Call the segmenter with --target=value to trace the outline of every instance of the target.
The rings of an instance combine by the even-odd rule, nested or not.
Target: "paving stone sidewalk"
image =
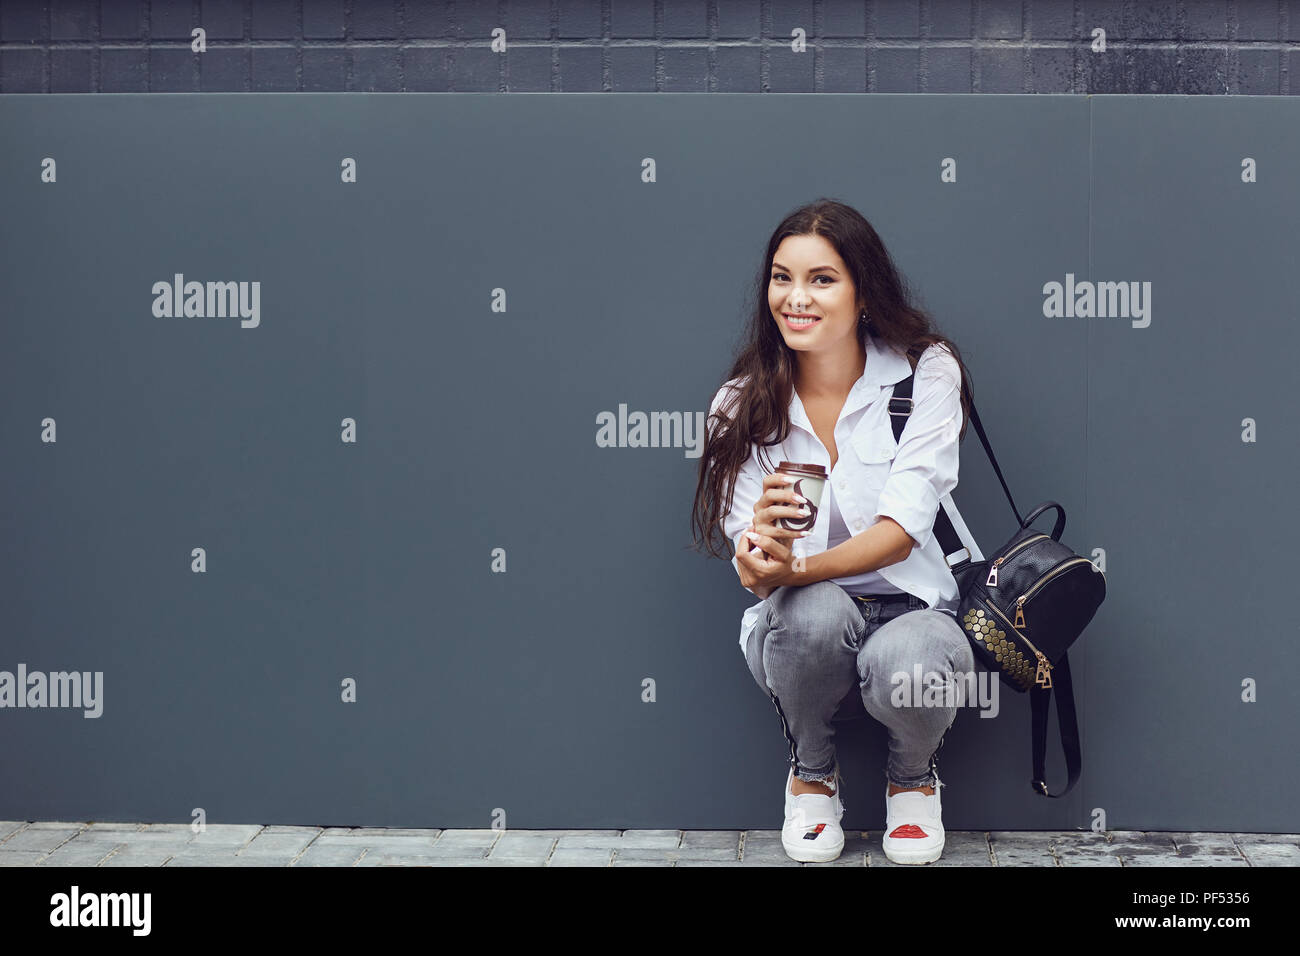
[[[338,828],[213,824],[197,835],[188,824],[158,824],[0,821],[0,866],[572,866],[895,866],[882,855],[879,833],[848,831],[842,856],[831,864],[800,864],[786,858],[778,830],[720,831],[680,830],[542,830]],[[944,855],[933,866],[1300,866],[1300,834],[1113,831],[1103,834],[1081,831],[948,831]]]

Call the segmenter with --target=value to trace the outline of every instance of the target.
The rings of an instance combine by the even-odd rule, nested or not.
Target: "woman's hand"
[[[773,473],[763,478],[764,491],[755,504],[754,518],[750,528],[742,537],[737,553],[738,572],[742,585],[764,599],[776,588],[793,582],[796,570],[791,545],[795,539],[806,536],[809,532],[794,532],[775,523],[779,517],[797,518],[806,517],[807,511],[797,500],[791,485],[794,477]]]

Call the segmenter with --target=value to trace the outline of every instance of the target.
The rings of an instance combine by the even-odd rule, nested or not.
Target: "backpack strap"
[[[1072,789],[1081,774],[1081,754],[1076,711],[1067,653],[1052,669],[1054,684],[1061,689],[1057,698],[1058,726],[1066,762],[1068,779],[1065,788],[1057,794],[1049,793],[1045,781],[1045,757],[1047,718],[1052,688],[1032,687],[1030,691],[1031,709],[1031,756],[1033,769],[1032,788],[1043,796],[1062,797]],[[941,502],[933,525],[933,533],[942,546],[945,557],[966,549],[966,558],[949,566],[955,576],[970,566],[971,556],[953,526]],[[914,373],[894,385],[889,403],[892,430],[896,441],[901,442],[901,436],[913,407],[912,391],[914,380]],[[1024,526],[971,401],[973,422],[1020,524]]]

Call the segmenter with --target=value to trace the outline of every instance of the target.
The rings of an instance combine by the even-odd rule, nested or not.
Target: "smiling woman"
[[[908,302],[902,279],[874,228],[855,209],[833,200],[820,200],[792,212],[771,234],[756,288],[756,302],[741,352],[711,403],[692,516],[696,540],[714,554],[714,535],[721,530],[741,585],[764,600],[745,611],[739,640],[752,676],[776,707],[791,753],[784,795],[783,845],[794,860],[833,861],[843,848],[841,786],[831,723],[843,709],[872,716],[889,728],[884,853],[894,862],[921,863],[939,859],[944,843],[935,759],[957,706],[899,706],[889,699],[890,674],[922,668],[953,684],[975,668],[971,648],[954,616],[960,594],[932,525],[941,505],[964,528],[949,496],[957,483],[959,442],[964,431],[964,367],[955,344],[932,330],[929,316]],[[811,530],[791,531],[779,520],[814,516],[771,460],[823,468],[828,476]],[[913,407],[899,439],[894,438],[888,406],[893,386],[913,376]]]

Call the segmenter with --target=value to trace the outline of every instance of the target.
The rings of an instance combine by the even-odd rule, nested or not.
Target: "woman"
[[[889,728],[884,855],[896,863],[926,863],[940,858],[944,842],[935,758],[957,706],[936,707],[920,686],[900,694],[900,679],[926,674],[932,686],[950,686],[975,667],[970,646],[955,616],[960,594],[932,527],[938,508],[944,505],[962,541],[978,552],[949,496],[957,483],[959,442],[965,430],[964,365],[954,344],[932,331],[927,314],[910,304],[902,280],[875,230],[861,214],[840,202],[821,200],[792,212],[770,237],[746,343],[713,400],[692,515],[694,536],[715,556],[713,530],[725,532],[741,584],[761,599],[742,619],[741,645],[752,675],[776,706],[790,750],[782,840],[794,860],[825,862],[837,858],[843,847],[841,789],[831,723],[839,715],[866,712]],[[829,475],[811,531],[791,532],[776,519],[807,517],[810,509],[772,462],[821,464]],[[912,410],[898,441],[894,438],[888,406],[893,385],[914,373]]]

